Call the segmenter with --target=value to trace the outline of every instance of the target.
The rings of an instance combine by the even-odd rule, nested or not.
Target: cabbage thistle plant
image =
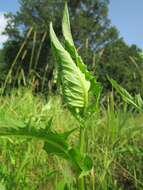
[[[16,121],[13,117],[8,115],[2,108],[0,111],[0,136],[5,136],[14,137],[12,136],[27,138],[33,138],[43,141],[43,149],[49,154],[53,154],[64,159],[68,161],[74,172],[77,180],[78,181],[75,188],[82,190],[86,189],[86,185],[85,178],[90,172],[93,166],[91,158],[87,155],[85,144],[86,122],[98,109],[98,105],[101,91],[101,86],[97,82],[95,78],[87,69],[86,65],[84,64],[75,47],[71,33],[69,17],[68,9],[66,3],[65,6],[62,25],[63,34],[65,41],[64,45],[61,44],[56,35],[53,28],[52,23],[50,23],[50,35],[53,51],[57,61],[56,67],[58,72],[58,78],[60,82],[62,90],[63,97],[66,104],[68,108],[73,115],[77,120],[79,124],[79,128],[69,130],[61,134],[52,131],[52,120],[51,118],[45,128],[39,128],[32,125],[30,118],[25,121]],[[71,133],[79,129],[79,146],[72,146],[68,143],[67,139]]]
[[[79,56],[77,51],[75,47],[71,32],[69,17],[68,8],[66,3],[62,22],[62,30],[65,42],[64,41],[64,45],[61,44],[56,35],[54,31],[52,23],[50,23],[50,34],[51,42],[54,54],[57,61],[56,65],[58,73],[58,78],[60,82],[62,90],[63,97],[66,104],[68,108],[75,118],[78,120],[80,129],[79,143],[79,147],[77,150],[81,160],[83,161],[78,162],[81,164],[80,168],[81,170],[79,174],[80,181],[79,182],[79,189],[85,189],[84,176],[88,174],[92,167],[92,163],[91,159],[87,156],[85,146],[85,136],[86,126],[85,124],[87,119],[91,117],[91,115],[97,111],[98,107],[99,99],[101,91],[101,86],[97,82],[94,76],[88,71],[86,66],[83,62],[82,58]]]
[[[66,104],[67,104],[68,108],[74,116],[80,123],[81,127],[85,128],[84,127],[85,120],[95,112],[98,108],[99,99],[101,91],[101,86],[97,82],[95,77],[88,71],[86,66],[83,62],[81,57],[79,56],[77,51],[74,45],[73,39],[71,33],[69,17],[68,9],[66,3],[65,7],[62,24],[62,28],[63,34],[65,41],[64,46],[61,44],[56,35],[53,28],[52,23],[50,23],[50,36],[54,54],[56,58],[57,62],[58,78],[61,84],[62,89],[62,93]],[[93,103],[90,98],[95,98]]]

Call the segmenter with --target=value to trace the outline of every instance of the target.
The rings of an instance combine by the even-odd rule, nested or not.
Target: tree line
[[[0,61],[1,65],[0,70],[1,75],[0,80],[1,85],[6,81],[9,86],[17,86],[19,83],[24,85],[28,83],[32,83],[38,91],[41,90],[46,92],[48,88],[56,90],[56,75],[54,67],[54,62],[51,49],[51,45],[49,35],[49,24],[51,20],[54,24],[54,28],[58,36],[62,41],[62,31],[60,22],[65,0],[20,0],[20,9],[15,13],[8,13],[4,16],[9,19],[4,33],[10,38],[4,43],[3,49],[0,52]],[[130,46],[125,43],[124,39],[120,37],[117,28],[113,26],[108,16],[109,6],[109,0],[69,0],[68,4],[70,12],[71,24],[73,38],[79,53],[83,58],[88,68],[97,78],[103,84],[105,93],[112,89],[107,79],[107,75],[114,79],[130,92],[143,95],[143,85],[142,81],[143,77],[143,58],[141,54],[141,50],[135,45]]]

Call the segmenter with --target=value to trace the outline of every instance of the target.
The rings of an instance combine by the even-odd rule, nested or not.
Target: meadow
[[[64,40],[63,44],[60,42],[54,30],[52,23],[50,23],[50,36],[53,53],[55,57],[57,74],[56,79],[57,91],[44,94],[42,91],[35,92],[35,84],[30,81],[31,74],[29,80],[30,85],[22,84],[13,87],[7,94],[8,81],[26,42],[23,43],[12,65],[5,81],[0,90],[0,173],[0,190],[143,190],[143,184],[143,101],[140,94],[132,96],[113,79],[107,77],[113,88],[110,93],[102,95],[102,85],[96,79],[92,72],[89,72],[81,57],[79,55],[74,43],[71,32],[69,16],[67,4],[65,6],[62,23],[62,29]],[[120,102],[117,98],[117,93],[121,95]],[[25,78],[23,75],[23,82]]]
[[[143,119],[143,114],[134,114],[130,111],[125,109],[118,109],[114,110],[112,104],[108,103],[108,107],[107,109],[103,107],[98,114],[94,114],[91,120],[87,122],[87,135],[85,143],[86,143],[87,151],[93,160],[93,167],[87,178],[87,189],[97,189],[101,190],[118,189],[141,190],[143,187],[143,175],[142,171],[143,161],[143,127],[142,125]],[[71,171],[67,162],[56,156],[48,155],[43,149],[43,141],[29,138],[14,137],[9,136],[5,137],[1,137],[0,144],[0,160],[1,164],[0,169],[1,189],[16,190],[36,190],[57,189],[61,190],[65,188],[64,185],[71,183],[75,180],[74,175]],[[10,96],[0,98],[0,126],[11,126],[21,127],[26,123],[37,128],[45,128],[50,117],[52,116],[53,118],[52,130],[60,132],[67,131],[79,125],[75,119],[65,107],[60,97],[56,96],[50,96],[47,101],[42,95],[34,96],[31,89],[23,89],[21,88],[12,92]],[[69,140],[71,144],[78,143],[77,141],[78,131],[75,131],[72,135]]]

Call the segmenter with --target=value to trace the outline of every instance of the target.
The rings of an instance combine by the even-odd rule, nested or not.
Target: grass
[[[88,190],[139,190],[143,189],[143,125],[142,126],[143,116],[142,114],[133,113],[124,109],[120,110],[119,108],[115,110],[109,104],[107,109],[103,107],[99,114],[93,115],[91,120],[87,121],[87,135],[85,143],[87,151],[93,160],[94,166],[86,181],[88,185]],[[44,144],[40,141],[30,139],[4,137],[0,139],[0,189],[13,190],[61,190],[66,182],[75,181],[73,173],[66,162],[55,156],[47,155],[45,151],[42,148]],[[49,118],[53,117],[53,126],[52,130],[62,132],[73,128],[77,126],[77,122],[65,107],[60,97],[56,96],[51,96],[46,99],[44,96],[40,95],[34,96],[31,89],[24,88],[11,91],[11,95],[0,98],[0,126],[5,125],[11,126],[14,125],[17,127],[22,123],[29,122],[29,125],[33,126],[36,128],[45,128],[48,122]],[[76,142],[78,134],[76,130],[71,136],[69,140],[71,144]]]
[[[0,190],[96,190],[139,190],[143,189],[143,137],[142,114],[129,110],[125,104],[122,109],[116,107],[112,96],[108,100],[105,107],[102,105],[99,110],[88,119],[88,117],[97,107],[91,105],[98,105],[98,99],[100,92],[100,86],[93,77],[91,73],[87,70],[77,52],[73,42],[70,30],[68,10],[66,4],[63,18],[63,33],[66,43],[65,50],[57,39],[51,24],[50,27],[50,35],[52,44],[56,50],[56,54],[60,59],[61,69],[59,70],[62,81],[63,95],[66,99],[66,106],[61,97],[51,94],[47,97],[41,94],[34,95],[30,86],[34,86],[34,76],[31,69],[35,61],[35,70],[38,64],[42,46],[47,34],[44,34],[40,43],[37,56],[35,60],[35,54],[36,32],[34,32],[31,58],[30,63],[28,80],[27,81],[22,68],[19,76],[20,66],[14,81],[18,80],[18,85],[17,89],[13,89],[9,95],[6,95],[6,89],[12,76],[13,69],[21,55],[23,61],[27,51],[24,49],[28,39],[33,32],[32,27],[29,31],[7,75],[4,85],[1,89],[0,104],[0,136],[5,135],[5,137],[0,137]],[[136,101],[123,88],[117,88],[121,95],[128,98],[128,103]],[[72,129],[76,129],[70,136],[69,141],[70,147],[65,140],[65,131],[69,131]],[[88,102],[89,89],[96,97],[94,101]],[[42,87],[42,92],[44,88],[46,70],[43,78]],[[20,87],[21,79],[26,87],[24,88]],[[52,117],[52,125],[48,124]],[[69,161],[68,163],[61,158],[65,158]],[[91,165],[91,160],[93,160],[93,168]],[[88,83],[92,84],[90,89]],[[140,103],[142,103],[141,99],[138,99]],[[78,122],[74,119],[78,117]],[[61,157],[54,156],[59,154]],[[15,87],[15,83],[11,86]],[[44,143],[41,139],[45,139]],[[46,153],[54,153],[54,155]],[[86,175],[86,177],[81,175],[82,174]]]

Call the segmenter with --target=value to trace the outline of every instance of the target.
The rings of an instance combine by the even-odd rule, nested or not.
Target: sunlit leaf
[[[60,79],[62,84],[63,94],[66,102],[69,107],[74,108],[79,108],[83,111],[88,104],[88,93],[90,86],[90,82],[87,80],[86,79],[84,73],[82,73],[73,60],[70,55],[63,47],[56,36],[56,35],[53,29],[52,24],[50,24],[50,33],[51,41],[55,51],[58,62],[58,67],[60,74]]]
[[[65,4],[65,7],[63,16],[62,27],[63,35],[65,39],[65,48],[70,54],[72,58],[75,62],[77,66],[80,70],[83,74],[84,73],[86,79],[90,81],[91,85],[90,86],[90,91],[91,91],[93,96],[95,97],[95,102],[90,105],[89,106],[88,111],[90,111],[90,113],[94,113],[97,109],[97,107],[99,103],[100,96],[102,89],[101,85],[97,82],[95,76],[93,76],[91,72],[88,71],[87,67],[84,63],[82,59],[79,55],[75,47],[72,36],[71,31],[70,23],[69,18],[69,14],[67,4]]]

